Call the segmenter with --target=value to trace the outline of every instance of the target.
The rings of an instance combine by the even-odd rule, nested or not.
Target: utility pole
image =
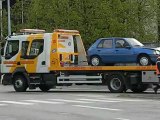
[[[2,15],[2,4],[3,0],[0,0],[0,28],[1,26],[0,34],[1,42],[3,38],[3,28]]]
[[[21,5],[22,3],[22,14],[21,12],[22,16],[21,19],[23,20],[21,21],[23,25],[24,21],[24,4],[23,0],[22,1]]]
[[[7,4],[8,14],[8,36],[11,35],[11,25],[10,12],[10,0],[7,0]]]

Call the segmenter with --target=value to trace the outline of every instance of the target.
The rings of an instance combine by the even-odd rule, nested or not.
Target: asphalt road
[[[40,92],[40,90],[29,91],[21,93],[15,92],[12,86],[4,86],[0,85],[0,120],[160,120],[160,93],[155,95],[152,89],[142,94],[134,94],[129,91],[126,93],[122,93],[114,94],[107,91],[106,87],[101,87],[93,86],[91,87],[87,86],[59,87],[55,90],[52,90],[48,92]]]

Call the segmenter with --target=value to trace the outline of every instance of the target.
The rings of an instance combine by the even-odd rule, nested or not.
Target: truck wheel
[[[13,85],[16,92],[25,92],[28,87],[28,85],[27,81],[24,76],[20,75],[16,75],[14,78]]]
[[[121,93],[126,90],[124,83],[124,79],[123,74],[122,76],[119,72],[119,74],[112,74],[108,79],[108,90],[109,88],[110,92],[115,93]]]
[[[103,65],[103,64],[100,57],[96,56],[92,56],[91,59],[91,61],[90,62],[92,66],[98,66]]]
[[[131,90],[135,93],[139,93],[143,92],[148,89],[148,86],[150,85],[146,84],[140,84],[138,85],[133,85],[131,86]]]
[[[143,54],[145,55],[141,55],[138,57],[138,61],[139,65],[144,66],[146,66],[151,65],[151,61],[149,57],[150,56]]]
[[[44,84],[41,84],[39,87],[41,91],[45,92],[49,91],[52,87],[48,85]]]

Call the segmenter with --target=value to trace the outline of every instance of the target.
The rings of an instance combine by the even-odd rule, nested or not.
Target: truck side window
[[[21,54],[22,58],[23,57],[27,55],[28,45],[29,47],[29,41],[23,41],[22,43]]]
[[[42,53],[43,51],[44,44],[44,40],[43,39],[39,39],[37,40],[33,40],[33,42],[32,42],[30,51],[29,56],[35,56],[35,57]]]
[[[8,41],[6,49],[5,58],[5,59],[9,59],[16,55],[18,53],[19,49],[19,41],[17,40],[13,40],[15,41]]]

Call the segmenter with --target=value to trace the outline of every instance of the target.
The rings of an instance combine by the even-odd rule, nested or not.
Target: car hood
[[[160,52],[160,46],[159,48],[155,48],[145,47],[138,47],[142,49],[155,50],[159,50]]]
[[[158,50],[160,51],[160,47],[158,47],[153,49]]]
[[[156,48],[152,48],[146,47],[141,47],[144,49],[156,50]]]

